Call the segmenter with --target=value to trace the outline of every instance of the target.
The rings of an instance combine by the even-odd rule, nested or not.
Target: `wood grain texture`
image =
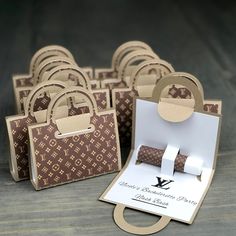
[[[110,59],[117,46],[128,40],[140,40],[147,43],[164,59],[170,62],[177,71],[185,71],[197,76],[203,84],[206,98],[221,98],[223,102],[223,120],[220,144],[220,154],[217,165],[216,173],[212,185],[192,226],[172,221],[159,235],[196,235],[200,236],[219,235],[231,236],[236,234],[236,189],[235,185],[236,153],[236,52],[235,48],[236,36],[236,3],[232,1],[189,1],[185,0],[145,1],[124,0],[114,1],[72,0],[46,1],[26,0],[16,1],[0,0],[0,130],[0,235],[104,235],[128,235],[117,227],[112,218],[113,206],[96,200],[114,178],[115,174],[100,177],[38,192],[34,191],[29,181],[15,183],[9,174],[8,161],[9,154],[8,141],[4,116],[14,114],[14,101],[11,78],[12,74],[27,72],[30,59],[34,52],[41,47],[50,44],[60,44],[71,50],[79,65],[84,66],[88,65],[106,67],[110,66]],[[126,216],[128,221],[137,225],[150,225],[156,221],[156,217],[142,213],[128,210]],[[122,150],[124,162],[129,150]]]

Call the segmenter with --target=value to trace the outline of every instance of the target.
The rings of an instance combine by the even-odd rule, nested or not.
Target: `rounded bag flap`
[[[57,80],[65,82],[72,86],[80,86],[85,88],[89,90],[91,90],[91,86],[89,77],[88,77],[87,73],[83,72],[85,71],[79,67],[75,65],[72,65],[68,64],[66,65],[61,65],[56,67],[52,69],[47,73],[43,75],[42,80],[44,81],[53,80]]]
[[[172,72],[174,72],[174,68],[167,62],[163,60],[159,59],[154,59],[152,60],[148,60],[143,62],[138,65],[132,73],[130,77],[130,88],[131,88],[137,91],[140,97],[148,97],[152,96],[152,91],[155,85],[158,81],[159,79],[168,74]]]
[[[129,41],[119,46],[114,53],[112,58],[112,62],[111,67],[116,71],[118,71],[119,66],[122,60],[127,54],[128,53],[136,50],[141,49],[152,51],[151,47],[145,43],[140,41]]]
[[[198,87],[195,82],[191,80],[181,76],[177,77],[178,76],[172,76],[172,72],[171,74],[165,76],[161,79],[158,82],[153,92],[153,98],[157,101],[158,105],[158,112],[161,117],[166,120],[172,122],[181,122],[187,119],[191,116],[194,111],[199,112],[203,112],[203,98],[201,93]],[[186,87],[193,95],[195,102],[194,108],[188,107],[183,105],[179,105],[172,103],[165,102],[161,101],[162,91],[168,86],[172,85],[173,84],[180,85]],[[198,83],[200,83],[199,80]]]
[[[96,102],[92,94],[87,90],[81,87],[70,87],[66,89],[65,89],[59,93],[54,97],[49,105],[48,110],[47,122],[52,122],[57,125],[57,127],[61,134],[63,134],[80,131],[82,129],[87,129],[92,128],[88,125],[90,125],[90,120],[92,116],[96,113],[97,113],[97,107]],[[63,101],[70,99],[79,102],[78,106],[81,107],[88,107],[89,111],[88,113],[82,112],[76,115],[72,116],[61,117],[58,119],[55,115],[59,106],[60,106]],[[77,106],[77,103],[72,105]]]
[[[73,56],[70,52],[70,51],[63,47],[58,45],[48,45],[50,46],[46,46],[38,50],[33,56],[30,63],[30,74],[34,75],[35,70],[39,65],[42,61],[50,57],[54,56],[58,56],[67,57],[73,60],[74,60]]]
[[[135,51],[130,53],[125,56],[122,61],[119,68],[118,73],[118,79],[121,81],[125,82],[126,76],[130,76],[132,72],[133,69],[139,64],[144,61],[152,59],[159,59],[158,54],[157,56],[154,52],[146,50],[137,50]]]
[[[124,211],[126,207],[122,204],[117,204],[115,207],[113,215],[116,223],[121,229],[129,233],[135,234],[138,235],[144,235],[156,233],[160,231],[165,228],[168,224],[170,222],[171,218],[166,216],[162,216],[156,223],[150,226],[144,227],[140,227],[129,224],[124,218]]]
[[[33,90],[30,92],[26,100],[25,109],[25,114],[36,118],[37,121],[46,121],[47,116],[46,115],[46,111],[48,111],[39,106],[42,102],[43,106],[46,106],[47,103],[48,105],[50,101],[46,101],[45,94],[49,94],[49,99],[51,99],[50,95],[54,95],[63,89],[67,87],[68,86],[64,83],[60,81],[47,81],[35,86]],[[34,108],[37,102],[41,103],[36,106],[40,108],[35,111],[34,112]],[[42,98],[41,101],[37,100],[41,97]],[[44,97],[42,97],[43,93]]]
[[[39,65],[35,71],[33,79],[33,84],[35,85],[42,81],[43,74],[48,72],[49,71],[53,68],[60,65],[69,64],[76,65],[76,62],[70,59],[71,58],[55,56],[53,57],[51,57],[45,60]]]

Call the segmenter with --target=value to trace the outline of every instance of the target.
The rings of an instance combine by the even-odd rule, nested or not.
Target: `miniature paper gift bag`
[[[132,124],[132,118],[133,100],[134,96],[147,97],[151,97],[152,95],[153,89],[156,83],[159,79],[165,75],[174,71],[173,67],[170,64],[163,60],[153,59],[155,60],[149,60],[145,61],[138,65],[131,75],[129,85],[125,88],[114,88],[112,91],[112,106],[116,109],[118,125],[120,137],[120,142],[122,146],[130,146],[131,142]]]
[[[135,103],[134,118],[135,126],[133,126],[134,134],[132,149],[125,167],[113,181],[101,197],[100,200],[116,204],[114,212],[114,219],[117,225],[122,229],[130,233],[137,234],[149,234],[157,232],[167,226],[171,219],[190,224],[192,223],[200,207],[210,185],[215,170],[220,128],[221,124],[221,116],[217,114],[204,112],[203,107],[203,98],[198,88],[194,82],[183,77],[175,78],[167,75],[165,79],[161,79],[155,87],[152,100],[136,98]],[[163,89],[172,84],[177,84],[188,88],[193,95],[195,102],[194,108],[184,106],[162,101],[161,96]],[[140,227],[129,224],[124,218],[123,214],[125,207],[161,216],[160,220],[152,226],[144,227]],[[136,161],[139,155],[142,145],[165,150],[164,154],[161,161],[160,167],[144,163],[137,165]],[[191,158],[186,160],[183,172],[176,171],[176,161],[179,152]],[[201,173],[198,176],[190,172],[200,166]],[[151,152],[146,155],[152,156]]]
[[[142,50],[140,49],[147,50],[152,51],[152,50],[146,43],[139,41],[129,41],[119,46],[116,50],[113,55],[111,64],[111,68],[96,68],[94,69],[95,79],[101,81],[105,79],[117,79],[118,73],[118,69],[121,62],[124,57],[124,56],[133,51],[138,50]]]
[[[104,88],[109,88],[111,91],[113,88],[120,87],[125,87],[129,84],[129,80],[132,72],[136,67],[139,64],[144,61],[154,59],[159,59],[159,56],[152,51],[148,50],[135,50],[125,55],[120,63],[118,70],[117,78],[109,79],[105,79],[101,81],[101,87]]]
[[[10,171],[12,176],[15,181],[21,181],[19,180],[29,179],[28,154],[28,125],[39,122],[45,121],[46,114],[47,108],[52,96],[57,92],[63,89],[67,86],[65,83],[58,81],[49,81],[36,86],[30,93],[26,101],[24,114],[6,117],[6,121],[8,132],[10,144],[10,158],[9,162],[10,166]]]
[[[95,99],[97,104],[98,110],[101,110],[110,108],[110,94],[108,89],[92,89],[91,82],[91,81],[88,76],[83,69],[78,67],[79,66],[71,65],[62,65],[54,68],[44,75],[43,76],[42,80],[44,81],[55,80],[59,80],[64,82],[70,85],[71,86],[80,86],[86,89],[92,93]]]
[[[31,81],[29,85],[25,86],[17,87],[15,90],[15,95],[17,110],[18,113],[20,113],[24,112],[24,102],[30,92],[36,85],[42,81],[42,77],[44,73],[46,73],[56,66],[66,64],[77,64],[71,58],[58,56],[52,56],[42,61],[35,69],[33,76],[30,81]]]
[[[83,88],[79,87],[70,87],[57,94],[51,102],[48,109],[47,123],[36,125],[29,127],[29,132],[31,152],[31,180],[36,190],[38,190],[67,183],[105,174],[120,170],[121,165],[119,141],[118,131],[115,112],[114,110],[98,111],[95,100],[91,93]],[[79,100],[88,107],[90,112],[68,117],[68,116],[57,118],[55,112],[58,106],[67,98],[75,98],[71,100]]]

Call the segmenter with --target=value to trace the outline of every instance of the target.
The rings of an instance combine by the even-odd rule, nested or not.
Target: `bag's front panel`
[[[98,116],[98,115],[91,117],[91,123],[96,127],[94,132],[63,138],[59,138],[54,135],[57,130],[56,125],[52,123],[46,126],[32,129],[32,133],[35,159],[37,171],[38,184],[39,188],[44,188],[68,182],[74,181],[107,173],[117,171],[119,170],[119,165],[118,156],[119,158],[117,139],[115,131],[114,118],[114,114],[109,114]]]
[[[137,91],[133,90],[129,90],[131,91],[116,91],[115,94],[115,105],[117,116],[118,128],[119,130],[120,142],[122,146],[130,146],[131,144],[132,124],[132,118],[133,100],[134,96],[138,96],[138,95]]]
[[[34,117],[30,116],[22,119],[14,120],[10,121],[10,127],[11,129],[9,133],[10,138],[13,142],[12,141],[13,146],[11,146],[11,150],[12,148],[13,150],[11,158],[15,159],[16,163],[16,166],[18,174],[18,178],[20,179],[24,179],[29,178],[28,156],[28,142],[29,144],[28,135],[28,130],[27,126],[31,124],[36,122]]]
[[[93,90],[93,94],[95,99],[97,103],[98,110],[102,110],[106,109],[108,104],[107,105],[107,101],[109,101],[109,98],[107,98],[108,93],[107,95],[106,91],[102,92],[101,91],[99,92],[94,92]]]

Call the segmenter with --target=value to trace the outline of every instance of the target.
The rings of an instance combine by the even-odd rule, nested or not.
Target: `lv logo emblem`
[[[155,177],[157,178],[157,182],[159,182],[155,185],[151,185],[154,187],[160,188],[166,190],[167,190],[171,187],[164,187],[170,184],[170,183],[175,181],[171,180],[167,180],[163,179],[160,177]]]

